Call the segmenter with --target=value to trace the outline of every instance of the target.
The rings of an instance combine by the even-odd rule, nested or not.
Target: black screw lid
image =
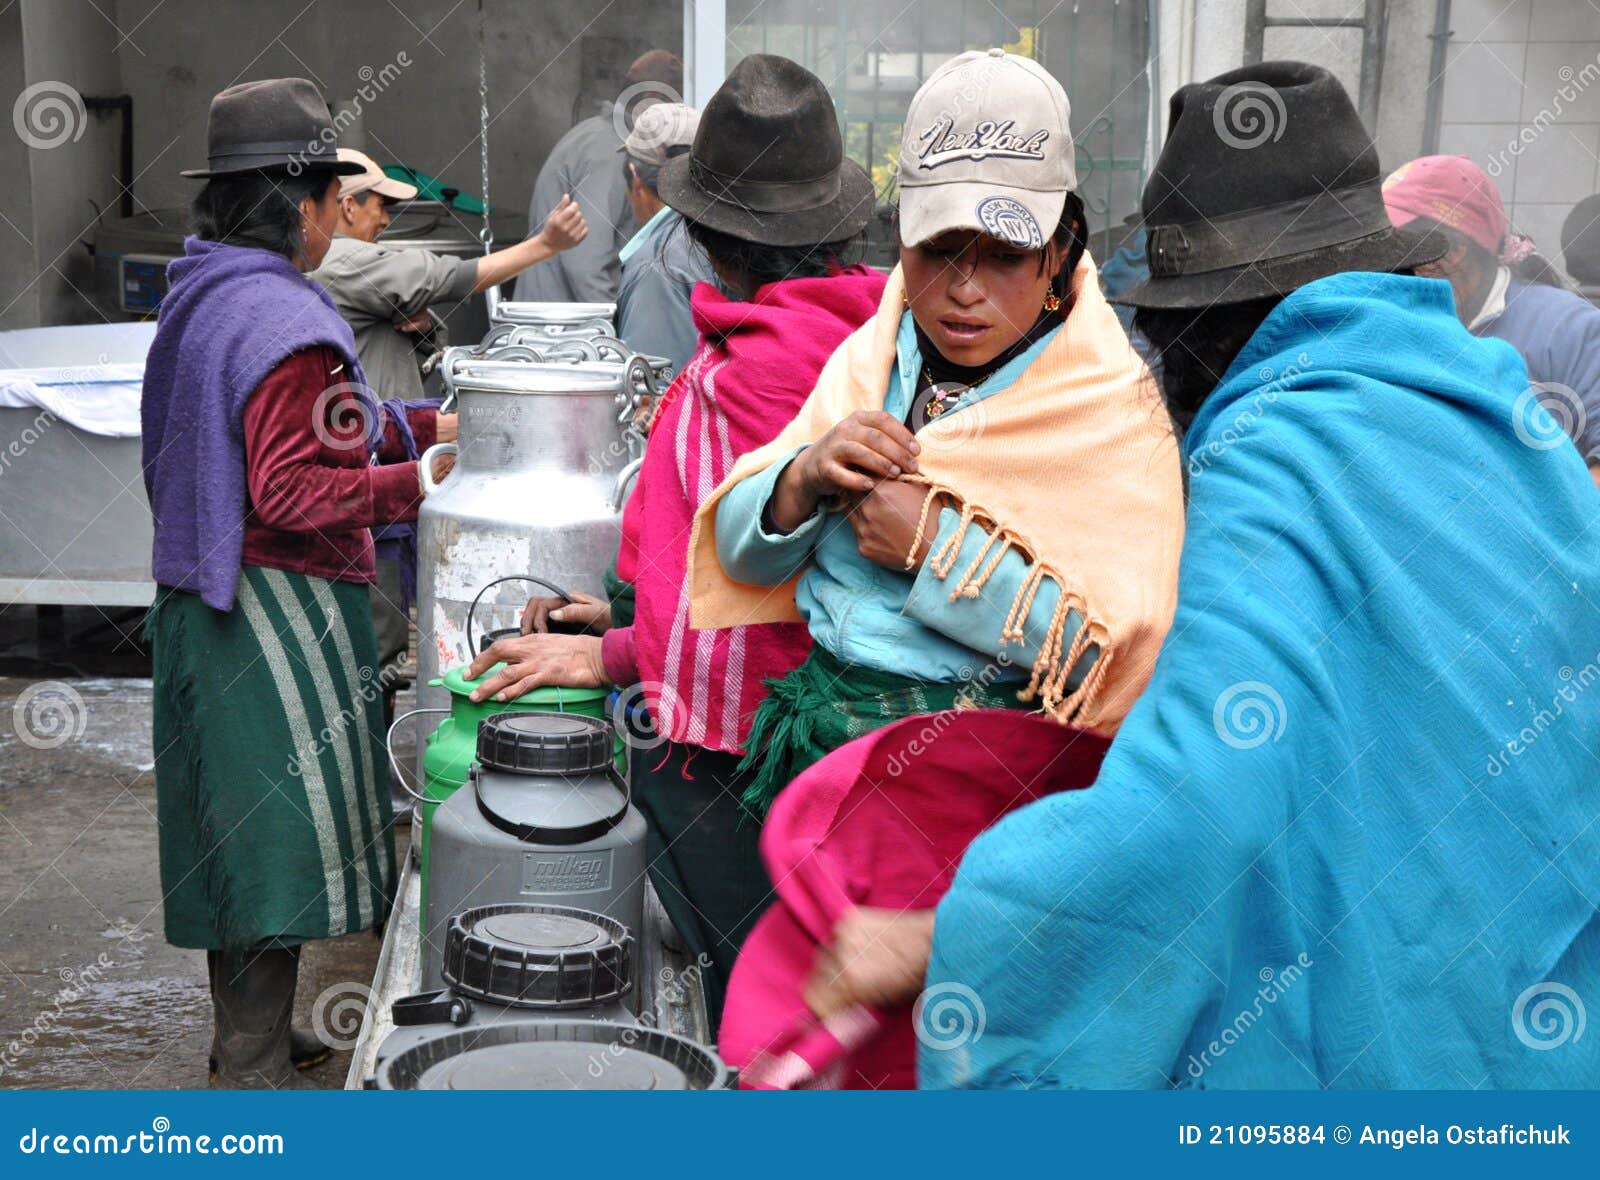
[[[448,925],[442,975],[455,990],[476,999],[519,1007],[556,1008],[592,1006],[622,998],[633,987],[633,940],[624,925],[605,915],[575,908],[525,903],[511,903],[470,909],[452,916]]]
[[[483,766],[512,773],[573,775],[608,769],[612,758],[610,727],[604,720],[574,714],[531,712],[517,712],[492,715],[479,725],[476,757]]]

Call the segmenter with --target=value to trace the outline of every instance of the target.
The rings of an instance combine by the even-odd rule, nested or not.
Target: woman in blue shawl
[[[1600,719],[1600,508],[1582,460],[1526,389],[1527,371],[1510,345],[1472,337],[1455,318],[1449,285],[1409,273],[1444,250],[1441,240],[1389,229],[1380,203],[1377,158],[1344,91],[1326,70],[1272,62],[1181,89],[1172,100],[1171,134],[1143,199],[1153,278],[1126,296],[1161,359],[1162,389],[1183,438],[1190,485],[1177,614],[1151,680],[1088,789],[1056,793],[1005,818],[972,843],[936,916],[922,1012],[961,996],[972,1018],[924,1037],[918,1079],[926,1087],[1528,1087],[1590,1085],[1600,1074],[1600,1038],[1582,1036],[1586,1004],[1600,998],[1600,794],[1593,752]],[[1247,94],[1286,117],[1267,136],[1234,134],[1229,104]],[[833,985],[882,992],[886,973],[866,957]]]

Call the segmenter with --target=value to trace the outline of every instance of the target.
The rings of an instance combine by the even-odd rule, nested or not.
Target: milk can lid
[[[568,713],[517,712],[496,714],[485,719],[478,729],[477,758],[484,767],[519,774],[574,775],[609,769],[612,757],[610,726],[600,719]]]
[[[456,991],[478,1000],[518,1007],[554,1009],[595,1006],[621,998],[633,987],[633,940],[627,929],[613,918],[582,909],[530,903],[509,903],[466,910],[453,916],[447,927],[442,975]]]

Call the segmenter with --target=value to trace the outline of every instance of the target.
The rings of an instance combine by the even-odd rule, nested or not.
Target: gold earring
[[[1043,303],[1044,310],[1048,312],[1054,312],[1058,311],[1061,305],[1060,298],[1052,291],[1045,296]]]

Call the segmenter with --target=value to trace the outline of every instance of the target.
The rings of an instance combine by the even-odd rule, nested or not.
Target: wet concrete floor
[[[0,1088],[205,1088],[211,1019],[204,952],[172,948],[163,939],[151,743],[151,693],[147,657],[136,641],[141,612],[70,608],[39,621],[33,608],[0,608],[0,882]],[[372,979],[380,938],[369,932],[310,945],[304,953],[297,997],[297,1023],[319,1024],[324,1036],[347,1047],[305,1076],[326,1089],[343,1087],[364,997]]]

